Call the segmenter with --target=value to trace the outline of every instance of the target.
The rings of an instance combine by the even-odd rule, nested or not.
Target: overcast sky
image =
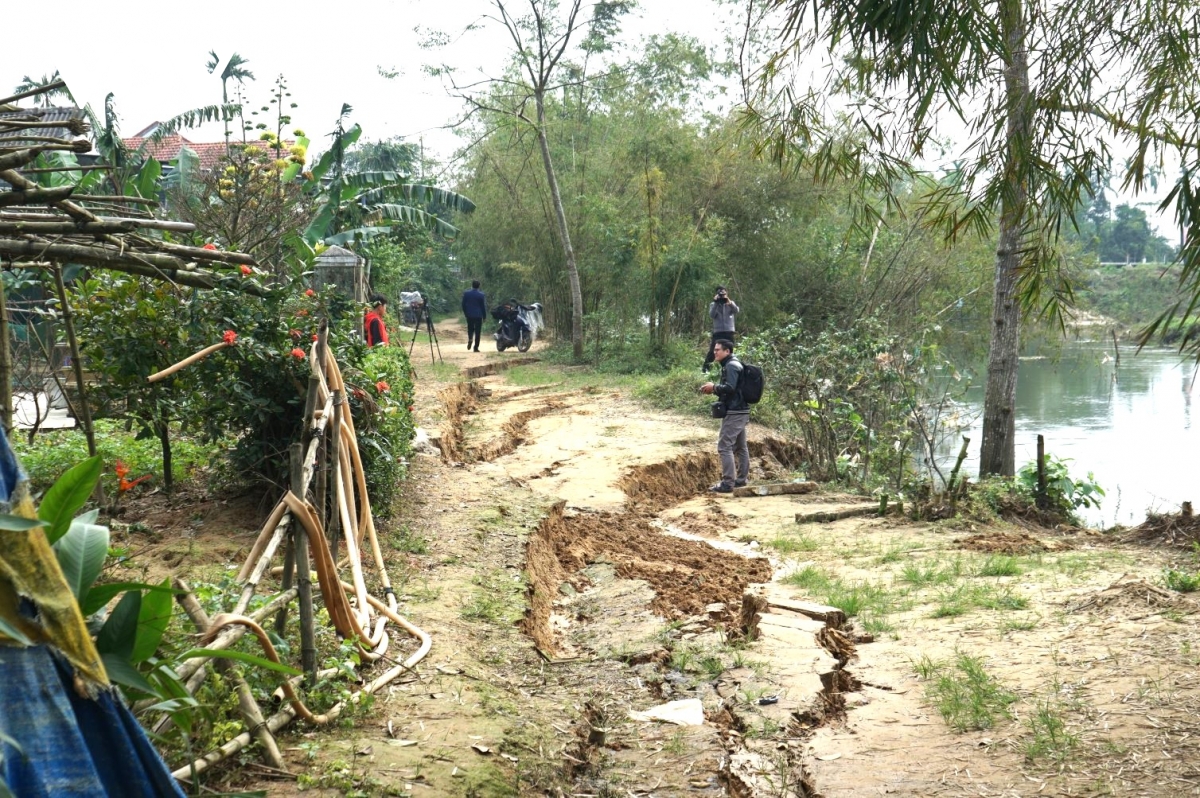
[[[212,0],[176,5],[146,0],[111,0],[99,5],[79,5],[79,13],[48,18],[44,6],[30,0],[7,0],[6,16],[18,21],[0,53],[0,95],[15,86],[25,74],[37,79],[58,69],[80,105],[88,103],[102,116],[104,97],[113,91],[122,135],[131,136],[146,126],[189,109],[221,102],[220,78],[205,69],[211,49],[224,60],[235,52],[248,59],[256,80],[247,83],[247,103],[251,108],[267,104],[275,77],[284,74],[296,104],[292,127],[301,129],[312,139],[315,152],[323,149],[343,102],[353,106],[352,120],[362,125],[365,141],[401,136],[414,142],[422,138],[432,154],[447,158],[455,147],[456,137],[440,128],[460,113],[460,103],[448,97],[440,81],[423,73],[424,63],[447,62],[469,74],[496,74],[506,62],[510,42],[502,28],[489,24],[464,35],[464,30],[494,8],[487,0],[346,0],[320,5]],[[642,0],[642,7],[624,21],[622,38],[632,43],[647,33],[680,32],[718,42],[716,7],[710,0]],[[440,51],[421,50],[417,30],[443,30],[455,38],[452,45]],[[222,141],[220,123],[182,133],[192,141]],[[380,76],[379,68],[400,72],[393,80]]]
[[[344,0],[319,6],[209,0],[177,6],[149,0],[110,0],[100,5],[79,4],[77,13],[48,15],[44,6],[32,0],[2,0],[7,16],[17,22],[0,53],[0,95],[16,85],[26,74],[36,79],[59,70],[78,101],[102,115],[105,95],[114,93],[122,135],[131,136],[154,121],[169,118],[185,110],[221,102],[220,80],[204,68],[212,49],[223,61],[235,52],[246,58],[257,79],[246,84],[247,107],[267,105],[275,77],[283,73],[296,102],[291,129],[300,128],[312,139],[313,154],[323,150],[343,102],[353,106],[352,121],[362,125],[364,141],[396,137],[423,142],[429,154],[446,161],[458,142],[444,126],[461,115],[461,103],[449,97],[440,81],[423,73],[424,63],[451,63],[464,76],[499,73],[511,51],[507,35],[498,25],[485,23],[467,34],[463,31],[495,8],[488,0]],[[714,0],[641,0],[641,8],[624,20],[621,39],[631,45],[647,34],[673,32],[691,35],[718,47],[726,24],[736,21],[733,6],[718,7]],[[434,52],[419,46],[429,29],[450,33],[453,44]],[[1156,217],[1147,197],[1116,200],[1139,202],[1170,241],[1178,235],[1167,217]],[[223,127],[218,123],[182,133],[192,141],[221,141]],[[399,73],[393,80],[382,77],[380,68]]]

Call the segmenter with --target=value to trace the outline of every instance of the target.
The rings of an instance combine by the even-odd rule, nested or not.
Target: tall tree
[[[583,45],[584,52],[601,51],[616,28],[616,20],[634,5],[627,0],[602,0],[593,4],[591,18],[585,21],[582,14],[583,0],[570,0],[561,4],[556,0],[528,0],[528,15],[514,14],[515,0],[491,0],[496,12],[485,16],[503,29],[513,45],[516,72],[486,86],[488,94],[480,95],[476,90],[480,84],[464,85],[457,83],[448,71],[441,72],[450,78],[451,91],[468,103],[473,111],[500,112],[516,118],[533,130],[536,136],[550,199],[550,204],[569,282],[572,308],[571,335],[574,358],[583,358],[583,297],[575,251],[548,134],[547,98],[557,90],[586,80],[583,70],[565,70],[564,57],[576,37],[587,28]]]
[[[249,62],[235,51],[226,62],[220,74],[220,78],[222,85],[222,107],[228,109],[229,105],[228,92],[228,82],[232,79],[243,85],[245,80],[255,80],[254,74],[243,66]],[[222,115],[224,124],[224,136],[227,156],[229,154],[230,134],[229,123],[232,117],[229,111],[225,110]],[[210,59],[206,64],[207,71],[212,74],[220,64],[220,58],[215,51],[210,51]]]
[[[1037,311],[1060,318],[1071,299],[1071,285],[1063,276],[1057,242],[1062,227],[1071,225],[1117,152],[1131,152],[1122,176],[1125,189],[1142,190],[1168,153],[1185,165],[1169,201],[1193,234],[1184,250],[1184,278],[1194,290],[1188,314],[1200,301],[1200,187],[1192,184],[1200,170],[1200,90],[1193,67],[1200,59],[1200,17],[1189,0],[1137,0],[1119,5],[1103,0],[913,0],[748,0],[749,31],[777,36],[747,88],[750,120],[761,129],[764,151],[825,176],[854,176],[871,195],[864,221],[878,219],[879,198],[891,208],[926,156],[938,124],[952,117],[967,129],[958,148],[962,167],[922,208],[923,217],[952,240],[965,230],[997,234],[992,327],[984,411],[980,473],[1012,475],[1014,471],[1014,414],[1022,313]],[[824,112],[830,94],[851,98],[833,123]],[[813,70],[813,59],[831,51],[835,61],[827,71]],[[826,75],[827,86],[801,83],[815,72]]]

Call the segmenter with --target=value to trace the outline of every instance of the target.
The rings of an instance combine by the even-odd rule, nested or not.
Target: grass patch
[[[816,567],[808,566],[785,577],[782,582],[800,588],[820,602],[841,609],[849,617],[857,617],[864,630],[871,633],[893,632],[894,627],[887,619],[888,615],[897,609],[897,595],[880,585],[867,582],[847,583],[831,577]]]
[[[523,610],[520,594],[523,589],[522,582],[513,580],[505,571],[496,571],[477,576],[472,580],[478,588],[460,610],[460,617],[466,620],[479,620],[494,623],[513,623],[521,617]]]
[[[963,575],[963,564],[961,558],[956,558],[943,568],[938,560],[927,564],[919,563],[910,563],[903,568],[899,577],[901,581],[908,583],[918,588],[932,585],[949,584],[955,582]]]
[[[808,566],[785,577],[781,581],[786,584],[808,591],[814,592],[825,591],[830,587],[832,580],[826,573],[813,566]]]
[[[949,726],[960,732],[990,729],[1000,717],[1010,717],[1009,706],[1019,699],[986,672],[981,659],[959,652],[952,662],[935,662],[924,656],[914,667],[917,673],[926,683],[926,696]]]
[[[993,577],[1016,576],[1022,573],[1019,563],[1015,557],[1004,555],[991,555],[986,558],[977,571],[977,576],[984,577]]]
[[[1022,742],[1022,750],[1028,760],[1032,762],[1041,759],[1049,759],[1061,764],[1077,748],[1080,741],[1080,735],[1068,730],[1061,707],[1057,704],[1049,701],[1038,701],[1034,711],[1026,720],[1025,724],[1029,731],[1029,738]]]
[[[1026,609],[1030,603],[1028,599],[1015,593],[1009,588],[990,585],[964,585],[942,592],[938,597],[932,614],[933,618],[948,618],[961,616],[975,609],[988,609],[1002,611],[1008,611]]]
[[[811,552],[820,549],[820,543],[807,535],[801,534],[795,534],[781,533],[771,540],[767,541],[766,545],[785,555],[803,552]]]
[[[1166,569],[1163,574],[1164,582],[1166,587],[1177,592],[1183,593],[1194,592],[1200,589],[1200,573],[1191,573],[1184,571],[1180,571],[1173,569]]]

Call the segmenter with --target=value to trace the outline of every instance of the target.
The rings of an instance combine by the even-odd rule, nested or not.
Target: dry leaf
[[[489,755],[492,753],[490,748],[486,746],[479,744],[473,744],[471,747],[480,754],[485,755]]]
[[[418,744],[417,740],[399,739],[392,739],[385,742],[389,745],[403,747],[413,746]]]

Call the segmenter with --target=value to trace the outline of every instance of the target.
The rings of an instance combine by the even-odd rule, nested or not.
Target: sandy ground
[[[386,526],[403,614],[433,635],[433,650],[421,666],[341,729],[292,728],[281,740],[293,776],[272,778],[251,766],[225,772],[226,786],[265,788],[269,794],[460,795],[562,795],[983,796],[1200,794],[1197,722],[1200,652],[1194,601],[1161,588],[1163,568],[1196,566],[1185,548],[1120,542],[1118,535],[994,525],[914,524],[892,517],[857,516],[830,523],[796,523],[797,514],[862,507],[862,498],[826,492],[741,498],[711,497],[703,489],[715,479],[715,422],[642,409],[609,389],[506,371],[519,353],[467,352],[461,324],[438,324],[444,366],[433,366],[417,341],[418,420],[440,440],[444,454],[417,456],[401,513]],[[990,716],[957,731],[930,687],[952,685],[960,661],[974,663],[1005,698]],[[753,428],[754,483],[777,483],[797,479],[787,442]],[[700,726],[633,719],[629,713],[689,698],[704,707]],[[837,596],[865,597],[861,611],[846,620],[813,612]],[[154,544],[180,561],[179,543]]]

